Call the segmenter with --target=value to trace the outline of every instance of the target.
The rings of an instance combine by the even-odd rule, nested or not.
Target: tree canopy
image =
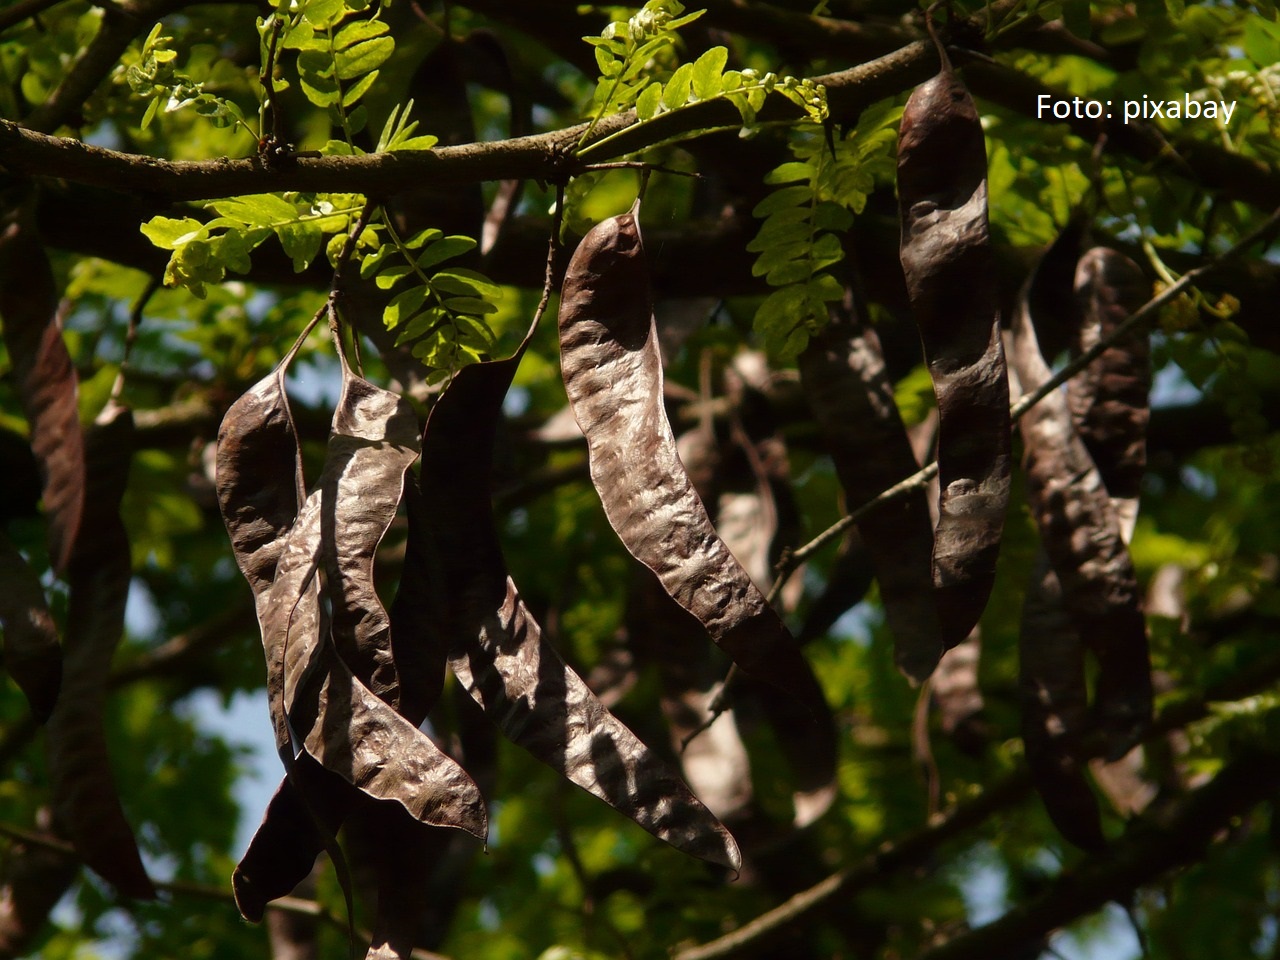
[[[0,11],[0,438],[4,453],[0,588],[6,681],[0,682],[0,957],[391,958],[1034,958],[1097,948],[1130,923],[1150,958],[1280,955],[1279,720],[1280,370],[1280,22],[1273,2],[890,2],[879,0],[650,0],[641,8],[526,0],[13,0]],[[243,755],[199,724],[196,694],[259,696],[283,765],[268,809],[239,810]],[[233,848],[240,818],[262,823],[248,851]]]

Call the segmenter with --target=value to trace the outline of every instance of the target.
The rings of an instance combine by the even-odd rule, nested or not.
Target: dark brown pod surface
[[[1096,850],[1105,845],[1098,803],[1087,779],[1081,753],[1082,737],[1089,724],[1084,648],[1075,625],[1065,608],[1062,587],[1045,554],[1041,552],[1025,597],[1019,639],[1019,697],[1021,708],[1021,729],[1026,757],[1034,785],[1054,825],[1067,840],[1084,850]]]
[[[37,575],[14,545],[0,533],[0,604],[0,625],[3,629],[3,656],[5,668],[26,697],[35,718],[42,723],[47,721],[53,710],[59,694],[62,672],[62,651],[56,626],[47,605],[43,588]]]
[[[284,386],[284,375],[296,351],[296,345],[274,370],[233,403],[224,417],[219,430],[216,465],[216,483],[219,505],[237,564],[252,590],[267,657],[267,692],[278,752],[286,762],[293,756],[283,705],[284,666],[280,649],[269,648],[267,626],[269,593],[287,534],[297,516],[302,492],[300,450]]]
[[[836,469],[849,509],[860,505],[919,469],[893,396],[878,337],[847,308],[833,310],[831,323],[813,339],[798,360],[802,385]],[[874,567],[887,622],[893,634],[895,660],[902,673],[920,683],[932,673],[943,651],[938,614],[931,600],[933,531],[924,489],[885,504],[858,521],[859,534]]]
[[[741,856],[731,835],[664,763],[604,706],[547,641],[507,572],[493,519],[490,495],[493,446],[502,403],[524,350],[523,345],[512,358],[462,368],[432,410],[423,437],[422,491],[426,504],[448,505],[429,512],[427,526],[430,581],[425,586],[441,613],[437,623],[448,643],[449,662],[457,679],[507,737],[571,781],[606,802],[657,837],[689,854],[738,870]]]
[[[1068,382],[1067,396],[1074,424],[1089,451],[1112,498],[1136,499],[1146,467],[1146,432],[1150,416],[1149,399],[1151,380],[1149,333],[1137,330],[1107,348],[1098,358]],[[1150,285],[1137,264],[1116,250],[1095,246],[1080,259],[1075,276],[1076,305],[1080,314],[1076,348],[1081,352],[1089,350],[1149,299]]]
[[[268,657],[279,656],[285,664],[284,701],[290,724],[300,740],[295,746],[372,798],[399,802],[416,820],[432,825],[457,827],[483,839],[488,831],[483,800],[469,776],[428,737],[363,685],[340,657],[328,632],[320,600],[317,570],[321,561],[324,488],[311,494],[286,540],[270,595],[267,628]]]
[[[657,575],[665,590],[700,621],[713,639],[744,669],[812,703],[819,694],[802,662],[800,650],[781,620],[718,535],[677,454],[675,441],[663,404],[663,378],[646,265],[636,214],[638,205],[629,213],[600,222],[581,242],[568,267],[561,296],[559,316],[562,375],[575,418],[588,441],[591,475],[609,521],[630,553]]]
[[[933,558],[933,573],[944,648],[961,642],[977,622],[990,594],[1009,495],[1010,435],[1008,384],[998,319],[998,288],[987,217],[987,168],[983,132],[974,103],[943,53],[940,73],[914,90],[903,112],[899,134],[897,175],[901,228],[900,256],[909,297],[936,393],[940,418],[938,445],[940,499]]]
[[[1020,418],[1029,501],[1046,552],[1061,584],[1063,601],[1082,638],[1098,659],[1099,670],[1095,694],[1095,714],[1108,742],[1108,758],[1117,759],[1140,740],[1151,718],[1152,692],[1145,623],[1134,569],[1121,533],[1119,520],[1099,473],[1072,424],[1064,394],[1054,390]],[[1023,391],[1032,392],[1051,377],[1051,371],[1041,355],[1024,297],[1014,323],[1012,360]]]
[[[404,489],[406,471],[419,456],[419,429],[416,415],[406,399],[354,375],[343,358],[343,389],[334,417],[324,471],[320,480],[324,506],[322,525],[327,590],[331,603],[333,636],[340,654],[361,682],[383,700],[395,705],[399,698],[399,683],[392,653],[389,617],[376,592],[373,574],[374,554],[396,514]]]
[[[65,572],[81,521],[85,497],[85,452],[77,405],[77,378],[60,330],[58,293],[48,258],[24,210],[17,210],[0,220],[0,318],[15,387],[30,428],[31,444],[42,478],[42,501],[47,518],[50,561],[56,573]]]
[[[97,419],[87,439],[88,488],[81,536],[77,537],[69,565],[69,596],[61,693],[47,727],[47,744],[56,823],[65,831],[86,864],[126,896],[151,899],[156,893],[143,865],[132,830],[124,815],[110,764],[104,722],[107,687],[112,658],[123,633],[125,610],[132,573],[130,543],[118,509],[128,481],[133,438],[133,414],[111,401]]]

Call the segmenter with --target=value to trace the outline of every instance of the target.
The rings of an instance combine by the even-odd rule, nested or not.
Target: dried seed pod
[[[0,621],[3,632],[5,667],[24,694],[37,721],[45,723],[54,709],[60,689],[62,672],[62,653],[56,626],[47,606],[43,588],[38,577],[14,545],[0,533]]]
[[[442,506],[429,512],[426,525],[429,581],[421,586],[438,606],[437,629],[448,644],[450,664],[458,680],[507,737],[575,783],[616,808],[658,838],[690,854],[737,870],[741,859],[734,839],[673,773],[603,705],[547,642],[507,573],[492,513],[490,494],[493,447],[502,403],[524,350],[524,344],[511,359],[462,368],[432,410],[423,436],[422,488],[425,502]]]
[[[817,703],[821,696],[792,636],[717,534],[681,463],[663,404],[663,378],[642,243],[637,220],[638,203],[629,213],[601,222],[582,240],[568,267],[561,296],[559,318],[562,374],[574,415],[588,441],[591,475],[609,521],[628,550],[656,574],[669,594],[701,622],[715,642],[746,671],[787,689],[805,702]]]
[[[395,516],[404,490],[406,472],[419,455],[418,419],[407,400],[354,375],[339,350],[344,384],[334,417],[324,470],[319,483],[323,496],[322,535],[326,574],[326,588],[331,601],[332,631],[339,652],[360,681],[383,700],[395,706],[399,698],[399,683],[392,653],[390,621],[373,584],[374,553]]]
[[[227,409],[219,430],[216,465],[216,483],[219,505],[237,564],[253,592],[257,614],[266,648],[270,590],[287,534],[296,519],[303,493],[300,451],[284,385],[284,376],[305,337],[305,333],[270,374],[256,384]],[[267,693],[278,751],[287,764],[293,756],[283,704],[284,668],[281,650],[267,649]]]
[[[987,166],[983,133],[974,102],[955,73],[944,48],[938,43],[941,69],[935,77],[916,88],[906,104],[900,126],[897,175],[901,229],[900,259],[940,410],[938,462],[941,493],[933,556],[933,573],[944,649],[963,641],[978,620],[990,595],[1009,494],[1010,448],[1009,403],[1004,354],[999,330],[997,284],[987,216]]]
[[[290,725],[298,736],[298,745],[329,771],[339,775],[371,798],[396,801],[421,823],[461,828],[483,840],[488,830],[483,800],[471,779],[425,735],[359,682],[337,651],[325,627],[316,574],[321,561],[325,492],[323,488],[311,494],[287,538],[271,591],[267,630],[271,649],[281,648],[285,671],[284,702]]]
[[[372,682],[386,701],[398,694],[386,614],[372,585],[372,556],[396,510],[406,469],[418,453],[417,420],[404,400],[352,375],[344,363],[344,383],[320,485],[297,515],[301,481],[297,442],[283,388],[283,374],[301,339],[274,372],[238,401],[226,417],[220,439],[218,483],[221,504],[238,562],[254,590],[268,663],[268,678],[278,743],[290,775],[281,785],[232,881],[243,916],[257,920],[268,901],[288,893],[305,874],[358,800],[352,786],[374,797],[397,803],[419,822],[458,827],[483,838],[487,825],[482,800],[468,776],[424,735],[365,687]],[[317,567],[326,566],[335,637],[362,675],[357,679],[328,637],[329,624],[321,609]],[[290,742],[290,724],[302,743]]]
[[[851,307],[832,309],[831,321],[799,357],[801,381],[850,507],[858,506],[919,469],[893,397],[893,386],[887,375],[879,342],[874,330],[861,324]],[[925,491],[921,490],[883,505],[860,520],[857,527],[876,573],[887,622],[894,636],[895,661],[903,674],[920,683],[932,673],[942,653],[942,633],[935,607],[931,601],[933,534]]]
[[[36,844],[13,843],[7,853],[0,878],[0,957],[11,958],[30,956],[37,940],[44,931],[51,911],[79,875],[81,868],[75,856],[63,850]],[[51,833],[52,817],[48,808],[41,808],[35,817],[41,835],[53,842],[61,839]]]
[[[68,566],[70,586],[61,693],[47,727],[47,743],[56,822],[64,829],[87,865],[127,896],[150,899],[156,894],[141,860],[134,836],[123,812],[110,765],[103,717],[111,660],[123,633],[125,608],[132,574],[130,544],[118,509],[127,484],[133,439],[133,419],[130,411],[111,401],[98,417],[87,439],[88,488],[82,528],[88,535],[78,536]]]
[[[78,417],[76,375],[61,333],[58,296],[48,258],[37,236],[28,208],[20,208],[0,220],[0,319],[18,396],[30,427],[32,447],[43,479],[42,500],[47,517],[50,560],[55,572],[65,572],[81,521],[85,496],[84,440]]]
[[[1108,739],[1109,758],[1118,759],[1141,739],[1152,712],[1152,692],[1145,625],[1134,569],[1121,533],[1119,520],[1093,461],[1074,429],[1064,395],[1055,391],[1046,396],[1020,418],[1029,501],[1047,554],[1062,586],[1063,601],[1081,636],[1100,662],[1094,707],[1100,727]],[[1013,334],[1013,364],[1023,390],[1034,391],[1052,375],[1040,352],[1025,295],[1015,318]]]
[[[315,760],[303,752],[293,764],[288,777],[280,782],[265,811],[260,825],[232,875],[233,892],[240,915],[253,923],[261,922],[268,903],[290,893],[311,872],[317,856],[325,849],[353,808],[356,795],[340,777],[327,771]]]
[[[1043,551],[1039,557],[1025,598],[1019,640],[1019,699],[1021,707],[1021,731],[1032,780],[1054,825],[1068,841],[1086,850],[1097,850],[1105,845],[1097,800],[1087,780],[1080,742],[1089,722],[1083,646],[1076,626],[1066,611],[1061,583]]]
[[[1106,349],[1097,359],[1068,382],[1067,397],[1075,427],[1088,449],[1112,498],[1136,499],[1146,464],[1146,431],[1150,416],[1149,399],[1151,380],[1149,334],[1138,330]],[[1075,275],[1076,302],[1080,317],[1076,347],[1083,353],[1109,334],[1149,298],[1150,285],[1136,263],[1115,250],[1095,246],[1080,259]]]

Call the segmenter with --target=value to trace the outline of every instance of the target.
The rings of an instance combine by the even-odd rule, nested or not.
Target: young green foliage
[[[397,345],[415,342],[411,352],[432,370],[428,381],[446,380],[457,368],[482,359],[496,341],[485,318],[499,310],[494,302],[502,297],[500,288],[478,271],[455,266],[440,267],[445,263],[473,250],[477,241],[467,236],[445,236],[440,229],[430,228],[403,239],[389,226],[390,240],[361,259],[361,278],[373,279],[378,288],[391,291],[407,280],[410,284],[395,295],[384,309],[383,320],[388,330],[398,330]]]
[[[190,217],[179,219],[157,216],[141,226],[142,232],[158,247],[173,251],[164,278],[167,285],[184,287],[199,299],[205,297],[205,284],[221,282],[227,270],[248,272],[250,252],[274,234],[299,272],[307,268],[319,253],[326,234],[342,236],[363,208],[364,200],[360,195],[256,194],[216,201],[207,206],[219,215],[205,223]],[[362,246],[374,242],[373,231],[366,231],[361,238]]]
[[[728,99],[739,111],[746,137],[756,132],[756,116],[770,92],[780,93],[802,108],[813,123],[827,120],[825,87],[810,80],[754,70],[725,70],[730,54],[725,46],[713,46],[692,62],[683,63],[668,74],[665,51],[676,44],[676,30],[702,16],[703,10],[682,17],[684,6],[675,0],[651,0],[627,22],[612,21],[599,36],[582,38],[594,47],[600,74],[593,96],[591,122],[578,143],[582,149],[602,118],[634,106],[639,124],[692,104],[720,98]],[[611,140],[610,136],[583,148],[584,154]]]
[[[216,126],[223,127],[239,124],[257,140],[258,133],[247,122],[240,107],[233,101],[204,90],[204,83],[176,71],[177,51],[169,48],[174,38],[162,35],[163,24],[157,23],[144,42],[138,61],[127,68],[125,77],[134,95],[149,101],[140,122],[140,129],[147,130],[159,112],[172,113],[189,106]]]
[[[367,124],[369,114],[359,102],[377,81],[380,69],[394,52],[395,42],[387,23],[379,19],[380,8],[369,18],[347,19],[368,9],[368,0],[309,0],[294,10],[286,3],[270,17],[260,21],[259,30],[265,63],[275,32],[280,32],[277,41],[282,49],[297,50],[297,71],[302,92],[312,104],[328,110],[332,121],[340,126],[347,142]],[[283,17],[279,26],[275,22],[276,17]]]
[[[878,176],[893,171],[894,126],[901,111],[887,104],[865,111],[852,134],[827,141],[817,130],[804,130],[792,137],[791,150],[796,159],[777,166],[765,176],[765,183],[780,187],[755,206],[752,214],[765,220],[747,251],[759,254],[751,271],[776,288],[761,304],[755,315],[755,327],[771,354],[787,360],[802,352],[810,336],[828,323],[830,303],[842,299],[843,286],[829,270],[844,259],[840,235],[852,225],[854,215],[862,212]]]

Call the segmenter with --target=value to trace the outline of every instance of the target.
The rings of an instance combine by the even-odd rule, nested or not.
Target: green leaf
[[[396,144],[392,149],[396,151],[424,151],[433,149],[438,142],[438,137],[431,135],[422,135],[424,136],[413,137],[402,141]]]
[[[146,109],[140,123],[140,129],[146,130],[154,119],[157,113],[161,102],[161,98],[157,97],[151,100]]]
[[[379,67],[391,56],[395,46],[394,41],[391,37],[384,36],[360,42],[347,49],[337,51],[334,58],[338,80],[348,80],[362,76]]]
[[[175,219],[158,216],[141,225],[140,230],[157,247],[173,250],[201,234],[204,226],[201,222],[192,218]]]
[[[319,253],[324,233],[314,221],[296,221],[276,227],[276,232],[287,255],[291,257],[296,272],[302,272]]]
[[[693,64],[684,64],[677,69],[664,88],[662,96],[662,104],[669,110],[674,110],[688,102],[691,86]]]
[[[811,180],[817,176],[817,170],[815,166],[807,162],[797,161],[788,161],[776,167],[765,175],[764,180],[766,184],[772,185]]]
[[[385,326],[389,329],[394,329],[418,311],[425,302],[428,292],[426,287],[421,285],[412,288],[394,297],[385,308],[383,318]]]
[[[722,46],[716,46],[703,53],[693,65],[691,82],[694,96],[700,100],[707,100],[718,95],[722,88],[722,74],[728,58],[728,49]]]
[[[417,249],[427,244],[438,240],[444,236],[443,231],[436,228],[427,228],[415,234],[410,238],[404,242],[404,246],[409,249]]]
[[[464,236],[447,236],[431,244],[417,259],[417,265],[424,270],[436,264],[460,255],[469,251],[477,245],[474,239]]]
[[[656,82],[652,82],[645,87],[643,91],[636,99],[635,108],[639,120],[646,120],[651,119],[658,114],[662,95],[662,85]]]
[[[346,11],[343,0],[307,0],[303,13],[304,18],[316,28],[325,29],[334,25],[346,15]]]
[[[753,216],[761,218],[767,217],[787,209],[796,208],[803,204],[807,207],[810,203],[813,195],[809,186],[789,186],[772,192],[755,206],[752,211]]]
[[[492,314],[498,312],[498,307],[488,301],[472,297],[454,297],[443,300],[443,306],[452,311],[460,314],[483,315]]]
[[[437,288],[446,292],[466,296],[474,295],[495,302],[501,299],[503,295],[502,288],[477,271],[459,267],[441,269],[432,275],[432,284]]]
[[[300,212],[294,204],[275,194],[260,194],[243,196],[210,203],[209,207],[216,211],[219,215],[253,226],[271,227],[298,219]]]
[[[333,45],[336,50],[344,50],[358,43],[381,36],[388,33],[390,28],[384,21],[371,19],[355,21],[342,28],[334,38]]]
[[[407,264],[398,264],[389,267],[378,273],[375,282],[379,289],[388,290],[394,286],[402,279],[413,272],[413,268]]]
[[[344,108],[349,107],[357,103],[372,86],[379,76],[380,70],[373,70],[344,91],[343,90],[341,101]]]

